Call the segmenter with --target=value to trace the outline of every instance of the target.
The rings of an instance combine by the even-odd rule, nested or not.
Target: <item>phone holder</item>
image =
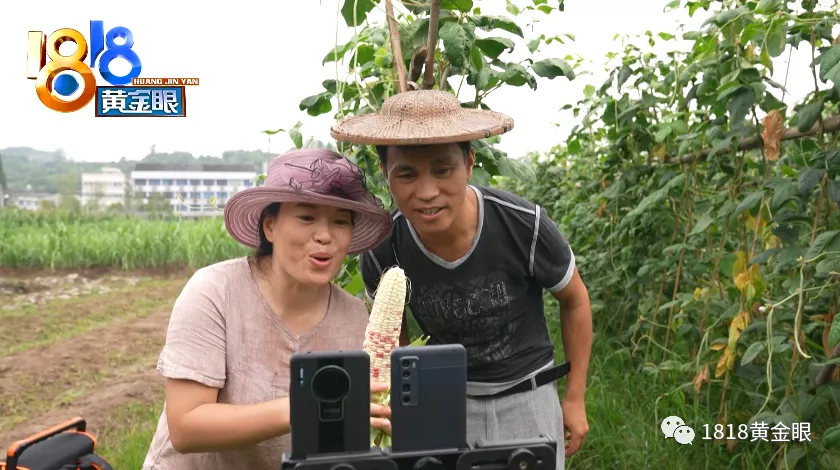
[[[538,438],[532,439],[487,442],[480,440],[466,449],[444,449],[421,451],[410,451],[394,452],[374,447],[368,452],[322,454],[298,460],[291,460],[284,454],[281,466],[281,470],[507,470],[555,470],[557,446],[556,442],[550,435],[542,435]]]

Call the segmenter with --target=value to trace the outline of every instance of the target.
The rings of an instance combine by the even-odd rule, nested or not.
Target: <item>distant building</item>
[[[10,206],[15,206],[27,210],[41,210],[45,205],[50,206],[58,206],[61,197],[57,194],[28,191],[10,191],[5,195],[6,203]]]
[[[81,178],[81,204],[86,207],[91,208],[95,203],[101,211],[115,204],[125,206],[128,183],[126,175],[119,168],[110,168],[106,167],[97,173],[82,173]]]
[[[130,175],[131,190],[134,203],[139,203],[150,206],[160,204],[168,204],[175,213],[187,216],[219,215],[221,210],[232,195],[244,189],[254,186],[254,180],[258,174],[256,166],[245,164],[172,164],[138,163]]]

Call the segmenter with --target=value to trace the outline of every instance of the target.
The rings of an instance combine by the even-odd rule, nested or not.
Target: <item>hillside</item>
[[[80,175],[84,172],[95,172],[106,166],[116,167],[127,173],[131,171],[137,163],[205,163],[252,164],[259,167],[268,159],[268,155],[262,151],[231,150],[223,152],[221,157],[206,155],[195,156],[187,152],[159,153],[153,150],[140,161],[122,158],[118,161],[106,162],[70,161],[61,150],[47,151],[24,147],[8,147],[0,150],[0,185],[1,187],[4,174],[8,191],[26,190],[27,185],[31,185],[33,191],[56,193],[78,193],[80,189]]]

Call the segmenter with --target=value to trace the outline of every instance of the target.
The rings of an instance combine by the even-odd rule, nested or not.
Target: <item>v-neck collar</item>
[[[450,262],[443,259],[430,251],[424,246],[411,222],[405,219],[409,230],[415,243],[420,250],[428,259],[442,267],[448,269],[454,269],[467,261],[477,246],[481,236],[484,223],[484,197],[481,191],[473,185],[468,185],[469,188],[473,190],[477,198],[478,208],[478,226],[471,245],[466,254],[454,261]]]

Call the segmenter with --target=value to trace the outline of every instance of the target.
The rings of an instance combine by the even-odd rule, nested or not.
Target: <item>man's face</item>
[[[458,216],[464,203],[468,180],[471,176],[474,156],[471,151],[467,162],[460,145],[450,144],[423,146],[389,147],[386,166],[382,169],[387,178],[395,203],[406,218],[421,233],[433,233],[447,230]]]

